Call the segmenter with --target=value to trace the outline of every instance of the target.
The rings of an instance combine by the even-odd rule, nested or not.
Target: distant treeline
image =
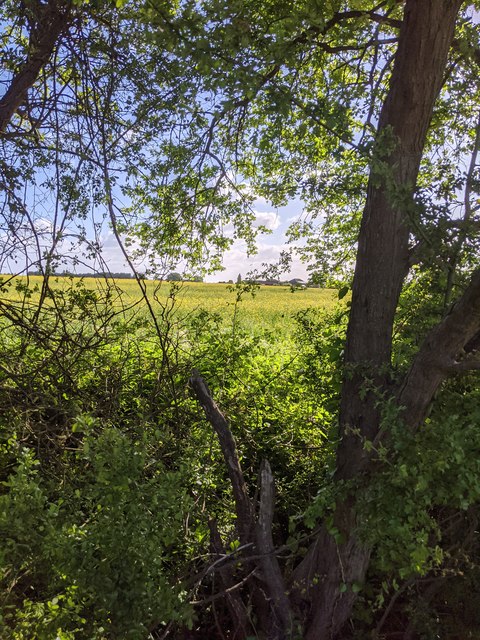
[[[54,272],[50,275],[64,277],[92,278],[102,278],[125,279],[134,279],[135,276],[133,274],[124,272],[97,272],[75,273],[67,271],[61,272]],[[29,271],[27,275],[34,276],[43,276],[44,274],[40,271]],[[142,278],[146,277],[142,274],[140,274],[141,279]]]
[[[135,277],[132,273],[122,272],[96,272],[76,273],[65,271],[59,272],[54,272],[50,275],[57,277],[94,278],[101,279],[108,278],[117,280],[120,279],[135,279]],[[203,278],[200,276],[185,277],[178,273],[172,272],[167,275],[163,280],[174,282],[174,281],[183,282],[203,282]],[[38,270],[33,271],[28,271],[27,275],[34,276],[43,276],[44,274]],[[137,274],[142,279],[148,280],[146,274]]]

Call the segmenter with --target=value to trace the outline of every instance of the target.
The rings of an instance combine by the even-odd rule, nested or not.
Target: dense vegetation
[[[338,640],[342,638],[476,638],[480,627],[479,514],[480,494],[478,350],[480,338],[479,177],[480,124],[478,3],[456,0],[253,2],[246,0],[188,2],[108,0],[8,0],[0,4],[3,69],[0,75],[1,272],[0,317],[0,636],[8,640],[80,640],[202,638]],[[222,314],[208,295],[211,285],[183,284],[219,267],[222,253],[240,237],[253,252],[256,232],[254,202],[260,196],[276,206],[296,197],[304,201],[305,216],[291,225],[290,240],[309,265],[312,280],[337,291],[270,289],[264,323],[243,311],[264,292],[239,276]],[[102,250],[115,240],[135,278],[116,282]],[[293,258],[288,250],[261,277],[277,279]],[[107,273],[104,281],[54,277],[57,272]],[[275,312],[272,296],[289,295],[288,311]],[[185,313],[186,292],[204,292]],[[175,274],[159,289],[145,277],[161,280]]]
[[[264,321],[250,321],[246,332],[238,320],[243,303],[241,290],[230,293],[229,318],[197,307],[183,317],[182,306],[158,314],[163,343],[151,329],[144,311],[124,317],[110,299],[76,279],[72,287],[51,289],[56,305],[46,305],[41,325],[50,326],[49,334],[12,324],[3,332],[2,349],[6,357],[2,378],[2,470],[6,491],[1,504],[4,580],[2,637],[63,638],[144,637],[163,620],[196,626],[203,620],[202,634],[216,636],[211,604],[199,605],[195,614],[189,601],[208,599],[214,588],[213,576],[203,574],[211,563],[208,523],[215,517],[231,552],[236,549],[235,516],[217,442],[210,426],[204,420],[187,383],[194,365],[210,380],[215,396],[232,418],[232,428],[239,443],[246,476],[254,488],[259,465],[264,456],[283,472],[278,487],[278,514],[286,530],[277,532],[279,544],[286,544],[288,531],[295,536],[297,522],[302,525],[303,511],[316,493],[319,475],[326,475],[325,463],[332,458],[325,441],[332,420],[327,401],[319,406],[305,370],[319,364],[312,361],[311,323],[323,323],[326,309],[299,312],[295,338],[280,334],[270,304],[264,304]],[[334,359],[326,357],[322,386],[333,375]],[[62,324],[55,328],[56,308],[61,308]],[[284,296],[302,295],[284,290]],[[72,329],[65,334],[63,321]]]

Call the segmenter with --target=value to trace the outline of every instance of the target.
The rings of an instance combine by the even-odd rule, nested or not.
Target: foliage
[[[148,418],[137,390],[144,385],[147,398],[151,376],[138,377],[138,346],[128,339],[121,322],[111,320],[104,324],[104,334],[93,343],[80,343],[82,357],[69,349],[69,341],[75,345],[84,322],[76,305],[69,335],[63,333],[64,325],[51,324],[48,342],[40,332],[25,350],[24,334],[31,338],[31,327],[4,327],[4,344],[8,345],[9,357],[17,360],[15,376],[3,369],[2,446],[3,491],[1,499],[2,565],[2,638],[50,638],[55,634],[66,638],[145,637],[149,628],[165,620],[189,620],[190,614],[181,583],[175,548],[181,549],[183,529],[191,501],[187,491],[188,474],[179,464],[171,465],[165,455],[154,417]],[[95,331],[99,303],[87,312],[89,329]],[[55,315],[48,307],[38,326]],[[61,318],[66,321],[65,308],[60,308]],[[56,349],[57,340],[64,346],[61,352]]]
[[[178,282],[182,280],[182,275],[176,272],[171,272],[166,276],[166,280],[169,281],[176,281]]]
[[[2,638],[143,638],[156,633],[170,636],[191,626],[200,637],[230,634],[243,608],[247,626],[270,632],[278,621],[267,563],[273,562],[280,588],[309,640],[325,624],[331,637],[339,634],[359,593],[367,607],[355,629],[378,634],[387,627],[433,638],[439,609],[450,630],[463,572],[472,603],[478,599],[478,436],[478,294],[479,203],[478,155],[480,150],[477,2],[310,2],[296,3],[211,0],[178,3],[47,0],[0,4],[1,37],[5,55],[0,106],[1,269],[16,274],[38,272],[42,278],[2,276],[0,354],[2,493],[0,499]],[[306,307],[322,303],[321,291],[260,290],[241,279],[220,302],[217,287],[179,285],[179,272],[201,274],[220,267],[222,253],[238,238],[254,251],[254,202],[259,196],[276,206],[300,197],[305,213],[288,234],[308,264],[314,281],[339,288],[340,307],[324,313]],[[259,514],[257,474],[265,457],[277,476],[277,503],[271,532],[278,551],[249,556],[240,546],[236,507],[219,445],[187,387],[193,366],[206,377],[235,437],[255,518]],[[134,275],[139,294],[107,277],[105,284],[54,277],[61,269],[109,273],[101,248],[111,240],[117,242],[131,271],[140,261],[145,275],[173,281],[167,288]],[[432,38],[446,55],[431,52],[413,27],[430,36],[435,15],[444,29]],[[431,76],[405,64],[411,51],[433,66]],[[186,314],[175,311],[182,294],[191,306]],[[423,606],[412,612],[415,596]]]
[[[54,633],[69,638],[145,637],[145,629],[163,622],[188,624],[193,615],[188,606],[194,557],[208,557],[208,518],[216,517],[226,540],[235,543],[233,508],[217,443],[185,389],[190,369],[195,364],[210,382],[215,397],[230,418],[248,480],[254,487],[260,461],[268,457],[277,477],[276,544],[289,547],[293,566],[314,523],[330,514],[339,489],[332,484],[338,404],[342,373],[339,359],[344,343],[346,311],[304,310],[297,315],[295,334],[273,332],[260,324],[252,334],[232,307],[233,327],[218,315],[202,309],[163,332],[171,338],[168,366],[156,338],[140,318],[134,335],[130,318],[125,328],[115,315],[106,325],[102,340],[82,351],[82,359],[66,348],[52,359],[55,331],[47,343],[33,342],[20,360],[25,328],[11,326],[3,335],[10,359],[19,362],[15,379],[5,374],[2,439],[3,495],[1,499],[2,559],[4,588],[2,637],[48,638]],[[470,455],[475,442],[476,387],[466,379],[460,387],[454,383],[442,395],[426,429],[411,437],[402,429],[395,413],[385,413],[385,428],[392,431],[392,452],[382,454],[390,460],[374,482],[358,487],[365,536],[375,547],[373,568],[380,581],[369,597],[378,602],[385,581],[406,581],[417,575],[458,573],[466,562],[461,538],[456,537],[457,551],[446,550],[452,534],[444,533],[443,518],[448,523],[453,512],[473,508],[478,500],[476,457]],[[84,305],[83,296],[75,296],[71,339],[78,335],[78,305]],[[197,598],[206,596],[211,585],[207,579],[196,588]],[[85,318],[99,313],[98,299]],[[249,305],[249,298],[239,299],[233,306]],[[209,609],[199,612],[204,625]]]
[[[49,638],[53,634],[67,638],[146,637],[147,630],[166,623],[190,624],[192,614],[188,605],[191,567],[195,557],[208,554],[208,518],[216,515],[228,540],[235,541],[234,518],[216,443],[185,388],[192,365],[200,367],[226,411],[231,415],[247,476],[254,484],[261,459],[268,457],[279,474],[278,495],[279,526],[276,535],[279,543],[288,541],[289,520],[299,521],[325,464],[320,455],[333,420],[324,412],[318,413],[313,391],[305,387],[303,374],[310,347],[300,331],[295,347],[288,337],[258,325],[254,335],[243,328],[237,313],[233,328],[218,316],[201,310],[168,328],[168,315],[162,330],[170,336],[168,362],[157,339],[142,319],[128,318],[126,326],[115,312],[116,298],[99,299],[79,282],[79,290],[93,296],[82,321],[83,294],[73,298],[68,332],[54,322],[47,342],[40,330],[56,313],[47,302],[38,320],[39,332],[32,343],[29,329],[16,325],[3,328],[3,348],[17,364],[16,376],[3,371],[2,444],[3,493],[1,498],[2,568],[2,638]],[[88,340],[81,345],[81,356],[69,348],[96,318],[102,308],[106,317],[103,334],[90,347]],[[63,300],[64,289],[52,288],[49,300]],[[54,351],[59,339],[64,346],[61,354]],[[63,319],[67,309],[59,306]]]
[[[61,633],[66,637],[89,638],[116,637],[145,638],[148,627],[164,619],[186,618],[187,611],[178,586],[173,589],[166,574],[165,562],[171,563],[171,547],[181,530],[183,515],[179,507],[186,509],[188,502],[180,487],[181,474],[166,471],[160,463],[151,464],[141,443],[133,443],[115,428],[106,428],[99,434],[86,436],[73,455],[64,455],[63,466],[71,474],[61,485],[48,478],[31,451],[18,444],[5,452],[14,468],[4,485],[8,493],[2,498],[1,519],[4,586],[8,595],[4,597],[2,638],[48,638]],[[73,426],[76,433],[87,425],[94,431],[93,421],[80,417]]]

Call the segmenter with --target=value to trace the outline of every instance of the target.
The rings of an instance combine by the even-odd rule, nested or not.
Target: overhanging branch
[[[70,23],[72,3],[68,0],[64,2],[58,2],[52,1],[45,5],[38,3],[36,18],[37,22],[32,28],[30,36],[29,51],[27,59],[19,71],[13,78],[6,92],[0,101],[0,133],[4,132],[14,114],[23,103],[28,91],[35,83],[42,69],[50,59],[58,43],[61,36],[66,30]]]

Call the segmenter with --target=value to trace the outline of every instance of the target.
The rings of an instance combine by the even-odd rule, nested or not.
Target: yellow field
[[[175,283],[179,286],[175,293],[175,310],[182,316],[204,309],[212,313],[218,313],[227,321],[231,320],[236,312],[238,320],[248,325],[270,327],[290,324],[289,320],[299,311],[310,307],[327,309],[333,307],[337,300],[337,292],[333,290],[311,288],[293,291],[287,286],[260,286],[253,295],[243,292],[240,303],[236,306],[237,291],[225,284],[209,283]],[[116,298],[116,305],[125,305],[129,307],[138,301],[140,307],[145,304],[137,283],[133,280],[121,279],[114,282],[117,291]],[[172,306],[171,283],[146,281],[147,293],[153,308],[160,313],[164,305]],[[36,289],[41,287],[42,281],[40,276],[16,277],[8,289],[0,290],[0,297],[18,301],[22,294],[15,289],[17,283]],[[52,289],[63,290],[80,283],[80,279],[59,277],[52,277],[49,282]],[[83,282],[87,289],[105,290],[106,286],[105,281],[86,277]],[[35,304],[39,296],[38,291],[34,291],[29,302]],[[6,275],[0,277],[5,282]]]

